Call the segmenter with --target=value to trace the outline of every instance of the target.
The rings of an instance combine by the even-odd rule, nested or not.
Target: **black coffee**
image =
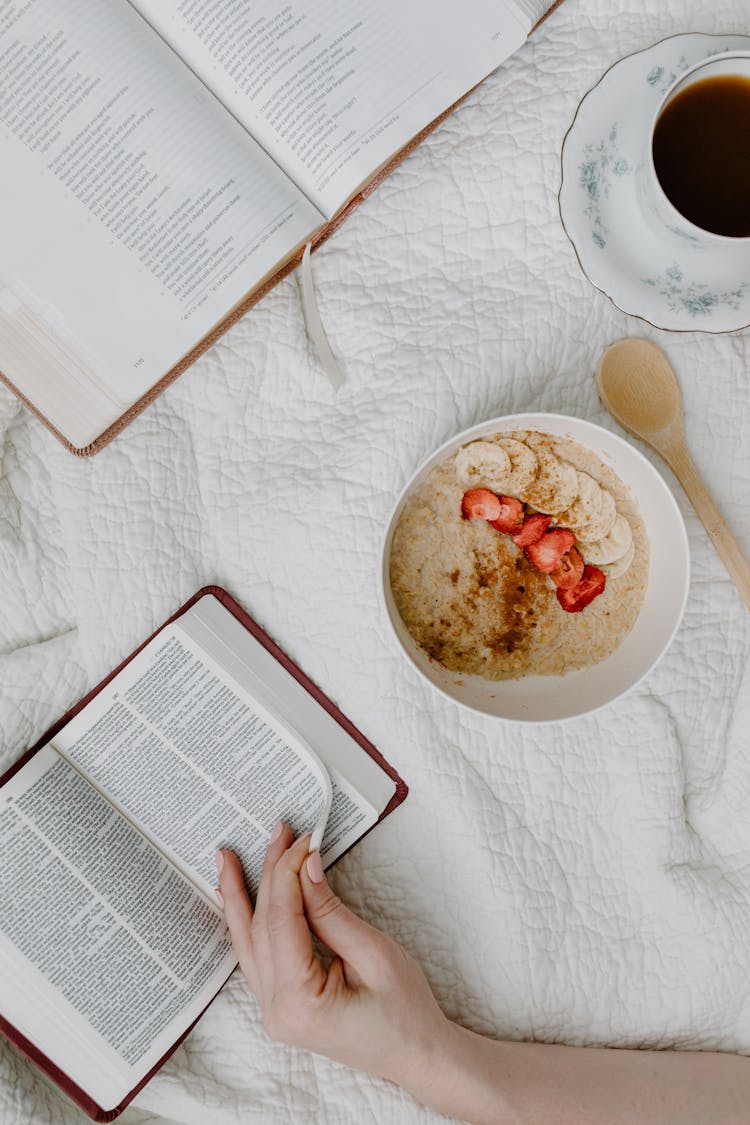
[[[667,197],[681,214],[700,228],[721,235],[741,237],[750,235],[750,78],[736,76],[716,76],[700,80],[676,95],[657,119],[653,140],[653,159],[658,179]]]

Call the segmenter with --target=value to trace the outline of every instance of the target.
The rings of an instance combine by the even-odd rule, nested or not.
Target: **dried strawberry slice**
[[[603,592],[606,584],[606,576],[598,567],[586,565],[580,582],[574,587],[570,589],[558,588],[556,592],[558,602],[565,611],[571,613],[579,612],[592,602],[597,596]]]
[[[533,514],[526,519],[519,531],[512,535],[513,541],[518,547],[523,548],[538,541],[549,526],[551,522],[551,517],[543,514]]]
[[[500,532],[513,532],[519,529],[523,521],[524,510],[523,505],[518,499],[512,497],[500,496],[501,510],[499,517],[488,520],[491,526]]]
[[[497,495],[487,489],[475,489],[465,492],[462,499],[461,510],[464,519],[477,519],[494,520],[500,517],[503,507]]]
[[[570,530],[563,528],[555,528],[544,533],[539,540],[525,547],[525,553],[532,564],[537,570],[548,574],[555,570],[563,556],[575,545],[575,536]]]
[[[574,546],[561,558],[557,567],[549,575],[557,588],[569,590],[577,586],[583,577],[585,564],[581,554]]]

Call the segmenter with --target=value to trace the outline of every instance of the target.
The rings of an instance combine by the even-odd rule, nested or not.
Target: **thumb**
[[[300,882],[305,913],[311,929],[331,950],[353,966],[362,977],[367,977],[367,968],[373,953],[386,938],[383,934],[350,911],[332,891],[324,874],[319,852],[314,852],[308,858],[300,871]]]

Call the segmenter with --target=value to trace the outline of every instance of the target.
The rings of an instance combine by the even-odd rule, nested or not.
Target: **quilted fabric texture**
[[[640,0],[567,0],[538,33],[397,171],[312,260],[321,311],[348,382],[334,395],[307,346],[295,277],[286,280],[102,454],[89,462],[74,459],[0,387],[0,683],[1,766],[7,765],[55,718],[199,587],[212,580],[225,585],[382,750],[412,787],[409,802],[338,865],[332,882],[345,901],[405,944],[421,961],[448,1014],[487,1034],[573,1043],[750,1049],[750,671],[750,619],[684,496],[662,465],[687,521],[694,574],[684,624],[662,664],[630,696],[596,715],[561,726],[517,728],[467,713],[431,692],[397,651],[379,604],[376,579],[382,534],[394,498],[421,458],[459,429],[496,414],[535,409],[572,413],[615,428],[597,401],[592,373],[603,347],[628,334],[649,336],[667,349],[684,386],[689,444],[745,549],[750,551],[750,471],[747,396],[748,337],[661,333],[617,311],[581,274],[556,212],[561,142],[580,98],[614,59],[678,31],[747,31],[746,0],[683,0],[645,10]],[[389,1084],[266,1040],[253,999],[235,977],[185,1044],[121,1119],[126,1125],[433,1122],[439,1119]],[[13,1048],[0,1046],[0,1119],[4,1125],[71,1125],[84,1119]]]

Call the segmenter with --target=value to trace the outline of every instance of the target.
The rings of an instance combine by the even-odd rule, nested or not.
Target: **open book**
[[[7,776],[0,791],[0,1027],[96,1120],[111,1120],[171,1053],[230,975],[237,963],[215,895],[215,849],[227,846],[240,855],[251,892],[256,891],[270,832],[282,818],[299,834],[309,832],[327,867],[406,797],[406,786],[360,733],[219,587],[201,592],[114,674],[54,727]]]
[[[551,3],[545,0],[282,0],[257,0],[252,5],[217,0],[8,0],[0,6],[0,367],[4,381],[76,452],[94,453],[299,260],[306,243],[318,244],[387,168],[452,106],[518,48]]]

